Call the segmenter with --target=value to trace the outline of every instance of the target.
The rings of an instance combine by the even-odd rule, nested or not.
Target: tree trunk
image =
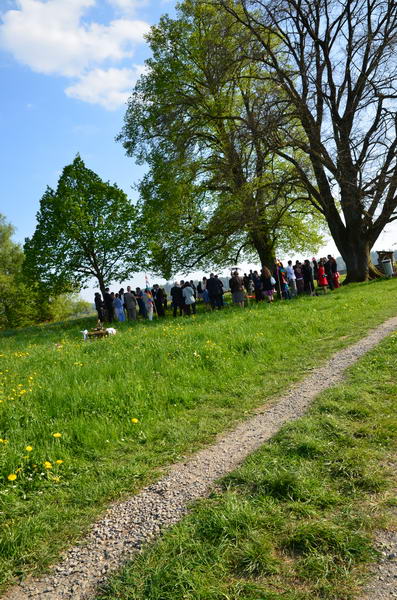
[[[330,201],[328,205],[329,210],[326,216],[327,223],[334,241],[346,265],[347,272],[347,276],[343,283],[346,284],[354,282],[364,282],[370,279],[382,276],[372,263],[370,253],[373,243],[370,239],[370,232],[364,228],[361,214],[357,211],[344,212],[346,224],[344,224],[335,206]]]
[[[271,240],[264,234],[261,235],[259,232],[254,232],[250,234],[253,245],[258,254],[261,264],[262,268],[266,266],[272,271],[274,266],[275,260],[275,255],[274,242]]]
[[[346,265],[347,272],[347,276],[343,283],[346,284],[354,282],[364,282],[374,278],[383,276],[372,263],[370,255],[371,246],[368,240],[366,240],[359,234],[354,234],[349,237],[345,234],[344,238],[337,243],[338,248]]]
[[[96,275],[98,282],[102,297],[104,300],[105,289],[105,285],[103,277],[101,273],[100,273]]]

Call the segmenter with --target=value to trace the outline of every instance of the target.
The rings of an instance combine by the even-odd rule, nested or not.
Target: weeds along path
[[[190,503],[207,495],[215,481],[230,472],[250,454],[271,438],[281,426],[302,416],[314,398],[324,390],[338,383],[343,379],[345,370],[397,328],[397,316],[380,325],[360,341],[336,354],[302,382],[296,384],[272,406],[257,410],[257,414],[240,425],[213,445],[199,452],[185,462],[178,463],[171,467],[167,476],[126,501],[113,504],[98,522],[94,524],[88,537],[65,553],[62,562],[55,566],[47,577],[36,579],[30,578],[24,583],[12,588],[3,596],[4,600],[25,600],[39,598],[45,600],[81,600],[94,594],[97,587],[113,571],[140,549],[144,544],[160,535],[161,530],[178,522],[188,511]]]

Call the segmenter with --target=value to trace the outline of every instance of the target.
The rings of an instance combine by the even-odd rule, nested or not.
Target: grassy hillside
[[[3,584],[15,576],[34,570],[39,571],[55,558],[60,549],[81,535],[89,523],[108,501],[134,491],[159,475],[159,469],[208,442],[218,433],[244,418],[255,407],[267,402],[336,350],[359,338],[371,327],[397,313],[397,280],[351,286],[320,298],[306,297],[295,301],[256,306],[248,310],[230,309],[218,313],[202,314],[190,319],[169,319],[159,322],[120,325],[117,337],[85,344],[79,331],[93,324],[82,321],[5,333],[0,338],[0,500],[0,571]]]
[[[394,334],[352,368],[347,382],[325,392],[317,399],[306,417],[286,426],[263,448],[249,457],[241,467],[222,481],[221,490],[199,503],[193,513],[168,532],[158,544],[149,548],[109,583],[99,600],[222,600],[226,598],[248,600],[347,600],[360,597],[358,585],[365,579],[364,566],[378,558],[371,539],[374,529],[384,526],[395,503],[393,472],[387,461],[394,460],[397,443],[397,385],[395,375],[397,367],[397,334]]]

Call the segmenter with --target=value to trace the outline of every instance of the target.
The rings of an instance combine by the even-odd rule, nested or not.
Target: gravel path
[[[30,599],[57,600],[81,600],[95,594],[96,587],[105,580],[107,576],[140,549],[145,542],[158,536],[161,530],[178,522],[187,512],[191,502],[208,494],[214,481],[230,472],[250,454],[273,436],[283,424],[301,417],[306,411],[314,397],[324,390],[338,383],[343,379],[344,371],[389,334],[397,329],[397,316],[381,325],[360,341],[336,354],[302,382],[298,383],[273,405],[259,410],[256,415],[240,424],[234,431],[228,433],[215,444],[199,452],[185,462],[181,462],[171,467],[168,474],[158,482],[147,487],[129,500],[111,505],[100,520],[94,524],[87,538],[66,552],[61,562],[53,568],[49,576],[39,579],[30,578],[26,582],[12,588],[4,595],[4,600],[26,600]]]
[[[395,506],[391,511],[392,529],[379,531],[376,537],[376,547],[381,556],[380,561],[371,567],[371,581],[365,586],[363,594],[359,600],[391,600],[397,597],[397,509]],[[388,465],[394,472],[397,477],[397,463],[393,462]],[[397,497],[397,487],[394,491],[394,496]]]

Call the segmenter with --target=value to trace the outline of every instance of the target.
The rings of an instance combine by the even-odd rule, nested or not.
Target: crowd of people
[[[282,299],[291,299],[302,294],[313,295],[340,287],[340,282],[336,259],[329,254],[327,258],[297,261],[293,264],[290,259],[285,267],[281,261],[276,261],[272,270],[267,267],[240,275],[238,269],[232,270],[229,285],[233,303],[243,308],[249,300],[273,302],[275,297]],[[167,311],[169,299],[165,290],[156,283],[151,289],[148,285],[144,290],[138,287],[134,290],[129,286],[115,293],[106,288],[103,298],[99,292],[95,292],[95,304],[99,321],[111,323],[115,320],[122,322],[126,320],[135,320],[140,316],[144,319],[153,320],[153,316],[164,317]],[[205,277],[196,285],[193,280],[174,282],[170,292],[171,307],[173,316],[191,315],[196,313],[196,303],[201,300],[210,310],[221,310],[225,305],[224,296],[225,292],[224,283],[218,275],[211,273],[209,277]]]

